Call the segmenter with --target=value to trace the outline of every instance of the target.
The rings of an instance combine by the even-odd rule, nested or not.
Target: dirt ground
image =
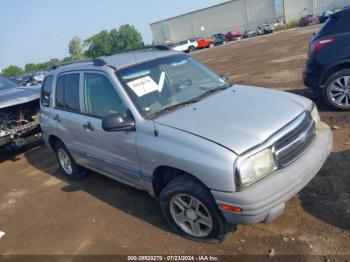
[[[271,223],[252,226],[238,226],[237,231],[221,244],[209,245],[188,241],[170,232],[162,218],[157,202],[146,193],[131,188],[92,172],[83,180],[76,182],[65,181],[59,173],[55,158],[43,144],[37,142],[16,152],[0,154],[0,230],[6,233],[0,240],[0,254],[191,254],[267,254],[273,248],[276,254],[287,254],[350,255],[350,112],[331,112],[321,99],[304,88],[301,79],[301,72],[305,63],[308,41],[318,26],[305,29],[299,29],[241,41],[207,50],[197,52],[193,55],[215,71],[228,74],[233,82],[286,90],[308,96],[316,102],[321,112],[321,118],[330,125],[336,125],[340,129],[334,129],[334,150],[325,165],[320,172],[302,192],[288,202],[285,213],[279,218]]]

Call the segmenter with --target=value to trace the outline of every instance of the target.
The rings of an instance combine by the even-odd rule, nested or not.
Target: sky
[[[153,22],[226,1],[224,0],[146,0],[114,0],[0,0],[0,69],[12,65],[23,66],[28,63],[34,63],[45,62],[52,58],[62,58],[68,55],[68,44],[71,38],[76,35],[83,40],[102,30],[110,30],[126,23],[134,25],[141,33],[145,43],[152,43],[152,38],[149,24]]]

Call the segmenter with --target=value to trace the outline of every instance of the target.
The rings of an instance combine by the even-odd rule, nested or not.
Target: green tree
[[[120,50],[126,49],[141,48],[143,45],[143,40],[141,35],[133,25],[126,24],[119,27],[119,42]]]
[[[69,53],[73,59],[79,59],[83,58],[84,54],[83,53],[83,44],[80,38],[76,36],[75,36],[70,40],[69,45]]]
[[[113,54],[125,49],[139,48],[143,46],[143,42],[141,34],[140,34],[133,25],[126,24],[119,27],[119,29],[113,29],[109,32],[105,30],[100,32],[85,40],[84,44],[86,47],[85,55],[88,57],[96,57],[100,56]]]
[[[14,65],[10,65],[10,66],[2,70],[3,75],[7,77],[15,76],[20,75],[23,73],[23,69],[20,67]]]
[[[28,63],[30,64],[26,64],[24,68],[24,71],[27,73],[29,73],[37,71],[37,65],[33,63]]]
[[[85,55],[92,58],[100,56],[107,55],[111,54],[111,39],[110,34],[108,31],[104,30],[97,34],[96,34],[89,38],[84,41],[84,43],[87,48]]]

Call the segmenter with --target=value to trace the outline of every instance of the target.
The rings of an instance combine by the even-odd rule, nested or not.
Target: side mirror
[[[220,76],[219,77],[224,81],[226,81],[224,82],[230,84],[230,80],[228,76],[222,73],[218,75]]]
[[[111,132],[130,131],[134,131],[135,129],[135,120],[131,117],[125,117],[118,113],[114,114],[112,114],[103,118],[102,121],[102,127],[104,131]]]

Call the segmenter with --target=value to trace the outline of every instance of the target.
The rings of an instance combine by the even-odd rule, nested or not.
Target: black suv
[[[350,8],[348,8],[331,15],[319,32],[310,40],[309,50],[307,64],[303,74],[304,84],[315,91],[319,91],[323,93],[324,98],[327,103],[334,108],[340,110],[350,110]]]

